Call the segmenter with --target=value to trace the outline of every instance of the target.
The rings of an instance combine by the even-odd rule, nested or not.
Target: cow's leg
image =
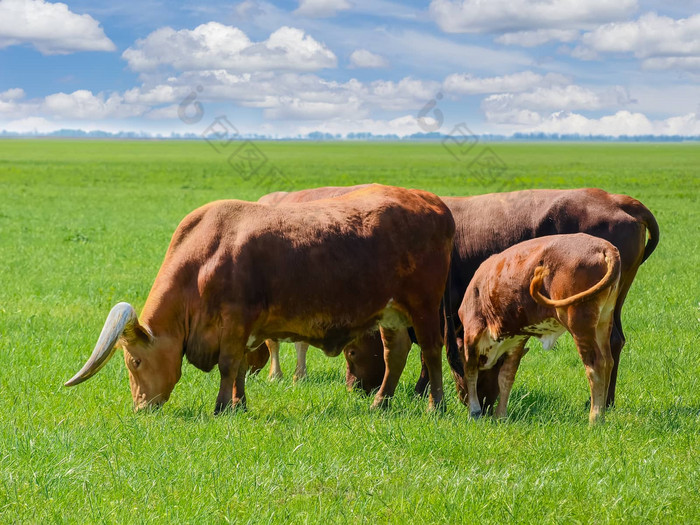
[[[394,393],[400,377],[406,363],[407,358],[411,345],[411,341],[407,331],[404,329],[393,330],[388,328],[380,327],[381,336],[384,347],[385,373],[383,381],[381,386],[375,397],[372,408],[378,408],[386,406],[388,400]]]
[[[295,345],[297,360],[296,368],[293,379],[296,381],[304,379],[307,375],[306,362],[306,357],[309,346],[308,344],[301,342],[296,342]]]
[[[621,311],[628,292],[636,273],[636,269],[627,273],[624,282],[620,280],[619,291],[613,314],[613,324],[610,339],[610,346],[613,363],[606,403],[608,407],[614,406],[615,401],[616,385],[621,352],[626,342],[621,319]]]
[[[507,407],[509,398],[517,371],[522,357],[527,352],[524,348],[526,340],[520,346],[507,355],[500,368],[498,375],[499,401],[494,412],[494,419],[505,419],[507,416]]]
[[[238,368],[232,391],[232,407],[246,410],[247,406],[246,405],[245,386],[246,370],[245,362],[241,362]]]
[[[425,362],[422,351],[421,352],[421,369],[419,377],[415,386],[415,392],[417,396],[423,397],[428,394],[429,378],[428,369]],[[462,347],[463,342],[461,337],[457,335],[457,341],[458,347]]]
[[[240,402],[242,394],[244,400],[244,386],[241,389],[241,384],[238,377],[242,375],[243,385],[244,385],[245,375],[247,364],[244,353],[244,345],[230,343],[221,346],[219,357],[218,365],[221,378],[220,381],[220,387],[215,406],[215,414],[218,414],[232,407],[234,402]]]
[[[280,365],[279,354],[279,350],[280,346],[279,342],[267,339],[265,342],[269,350],[270,354],[270,368],[268,376],[268,380],[275,380],[283,378],[283,374]]]
[[[606,401],[606,406],[610,407],[614,406],[617,377],[618,370],[622,348],[625,346],[625,339],[621,324],[615,323],[611,332],[611,336],[609,341],[609,345],[611,350],[611,356],[613,363],[611,372],[610,387],[608,390]]]
[[[440,332],[440,325],[438,311],[432,315],[428,313],[422,315],[411,315],[414,322],[413,327],[419,344],[422,350],[429,377],[430,389],[429,410],[444,410],[442,371],[442,336]]]
[[[637,260],[631,264],[628,270],[624,271],[620,277],[619,291],[615,303],[615,310],[613,314],[613,327],[610,337],[610,350],[613,360],[613,367],[610,376],[610,385],[606,402],[609,407],[615,405],[615,392],[617,385],[617,372],[620,365],[620,355],[625,344],[625,334],[622,328],[622,307],[636,275],[642,262],[642,256],[646,239],[646,233],[641,232],[636,242],[636,246]],[[631,237],[628,242],[634,242]],[[630,247],[629,252],[635,249]],[[622,255],[622,248],[619,253]]]
[[[423,397],[428,394],[429,380],[428,369],[425,362],[422,350],[421,351],[421,369],[419,377],[414,390],[417,395]]]

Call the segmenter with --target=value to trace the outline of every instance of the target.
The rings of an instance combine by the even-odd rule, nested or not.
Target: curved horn
[[[110,312],[91,356],[79,372],[72,378],[63,385],[66,386],[74,386],[88,379],[100,370],[112,356],[116,349],[116,343],[119,338],[125,331],[129,331],[138,320],[135,310],[130,304],[123,302],[114,306]]]

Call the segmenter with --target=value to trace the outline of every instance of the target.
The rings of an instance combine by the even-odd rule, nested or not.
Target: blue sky
[[[87,0],[63,3],[40,0],[0,0],[0,131],[47,132],[62,128],[160,133],[201,133],[216,116],[225,115],[239,132],[295,137],[315,130],[343,135],[353,132],[394,133],[400,135],[436,130],[445,133],[462,123],[477,133],[545,132],[622,135],[647,134],[700,135],[700,0],[681,0],[671,3],[630,0],[458,0],[406,1],[370,0],[210,1],[191,3],[148,0],[118,3]],[[181,119],[182,103],[189,95],[200,103],[204,113],[198,121]]]

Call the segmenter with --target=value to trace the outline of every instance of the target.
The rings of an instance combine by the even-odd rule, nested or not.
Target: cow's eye
[[[141,362],[141,360],[139,359],[134,359],[136,358],[132,359],[132,363],[134,368],[136,369],[140,366]]]

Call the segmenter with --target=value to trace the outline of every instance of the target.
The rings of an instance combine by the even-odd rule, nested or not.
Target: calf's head
[[[96,374],[110,359],[118,347],[123,348],[125,361],[129,374],[129,380],[135,410],[162,405],[169,397],[181,374],[182,352],[176,349],[177,342],[167,336],[157,337],[152,334],[148,327],[140,325],[134,308],[127,303],[118,303],[110,312],[91,356],[79,372],[64,385],[71,386],[81,383]]]

